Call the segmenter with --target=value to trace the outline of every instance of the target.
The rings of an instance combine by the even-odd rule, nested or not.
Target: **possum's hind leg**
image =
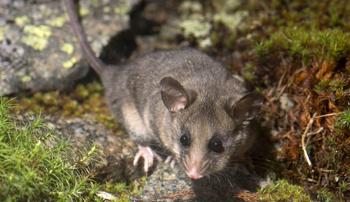
[[[124,125],[130,136],[133,141],[138,144],[138,151],[135,156],[133,164],[136,166],[141,157],[144,159],[144,171],[147,173],[150,167],[154,166],[154,160],[156,157],[159,161],[161,159],[158,154],[154,151],[148,146],[150,142],[155,139],[149,127],[145,124],[143,119],[141,115],[136,108],[132,101],[126,101],[122,106],[121,110],[123,117]]]

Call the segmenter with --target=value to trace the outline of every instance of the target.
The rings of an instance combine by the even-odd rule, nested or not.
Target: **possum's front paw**
[[[138,151],[135,156],[134,158],[133,165],[136,166],[141,157],[144,159],[144,172],[147,173],[148,173],[149,169],[150,168],[152,167],[154,163],[154,159],[157,158],[160,162],[161,158],[161,157],[153,151],[150,147],[146,146],[146,147],[139,145],[138,146]]]

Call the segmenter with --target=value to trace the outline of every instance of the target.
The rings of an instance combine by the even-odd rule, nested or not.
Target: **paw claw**
[[[175,166],[175,160],[173,160],[170,164],[171,168],[174,168]]]
[[[140,158],[141,154],[138,152],[135,156],[133,162],[133,166],[136,166]]]
[[[139,149],[134,158],[133,165],[136,166],[141,157],[144,159],[144,170],[146,174],[149,170],[149,168],[153,166],[154,162],[154,158],[158,156],[158,155],[154,153],[152,149],[150,147],[146,147],[142,146],[139,145],[138,147]]]
[[[172,167],[170,168],[174,168],[176,161],[174,157],[172,156],[168,156],[164,162],[167,164],[168,164]]]

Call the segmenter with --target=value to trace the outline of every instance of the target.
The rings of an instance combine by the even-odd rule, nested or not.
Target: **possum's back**
[[[106,88],[107,96],[122,99],[127,98],[130,102],[135,102],[137,106],[147,102],[150,97],[154,97],[153,102],[160,101],[160,82],[163,77],[171,77],[177,80],[186,88],[194,90],[202,97],[215,97],[219,94],[229,94],[230,92],[241,92],[245,91],[243,81],[237,78],[233,85],[227,86],[226,81],[232,79],[232,74],[219,63],[215,61],[207,55],[191,48],[183,48],[174,50],[156,51],[142,56],[119,66],[114,67],[101,76]],[[108,89],[111,89],[109,96]]]

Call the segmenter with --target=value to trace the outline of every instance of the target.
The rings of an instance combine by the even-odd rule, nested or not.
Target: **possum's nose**
[[[197,180],[195,179],[199,179],[203,177],[204,176],[200,174],[197,167],[190,167],[187,171],[186,169],[186,174],[192,179]]]

